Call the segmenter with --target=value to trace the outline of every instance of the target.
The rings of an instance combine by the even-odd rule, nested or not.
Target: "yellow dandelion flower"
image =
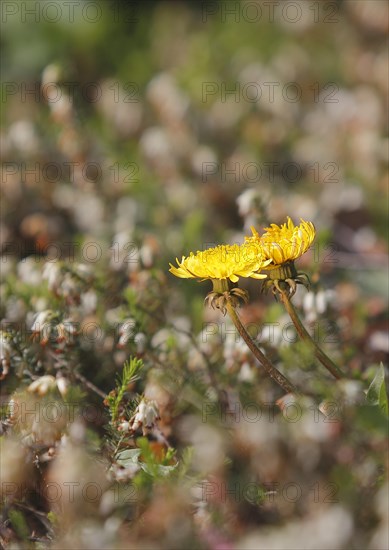
[[[307,275],[303,273],[298,273],[294,265],[294,260],[303,255],[311,245],[315,237],[315,230],[314,225],[301,219],[301,225],[295,226],[291,219],[287,216],[287,222],[280,226],[273,224],[269,227],[265,228],[265,232],[261,237],[252,226],[253,237],[246,237],[246,243],[256,243],[261,249],[263,257],[270,262],[268,265],[264,265],[262,269],[269,270],[268,278],[262,288],[264,292],[271,287],[274,293],[282,290],[279,286],[279,282],[283,281],[289,286],[291,296],[296,292],[296,284],[302,284],[308,288],[309,286],[309,279]]]
[[[271,262],[265,259],[258,243],[254,242],[247,242],[241,245],[221,245],[201,251],[198,251],[195,255],[192,251],[188,257],[183,256],[181,262],[176,258],[178,267],[174,266],[170,263],[170,272],[174,275],[181,278],[197,278],[203,280],[207,279],[220,280],[229,280],[234,283],[238,281],[240,277],[252,277],[258,279],[262,279],[267,276],[258,272]]]
[[[313,223],[302,220],[300,225],[295,226],[290,217],[287,217],[287,222],[280,226],[273,224],[269,227],[265,228],[265,232],[261,237],[252,226],[253,237],[246,240],[257,242],[261,247],[265,258],[271,260],[271,264],[264,268],[272,269],[285,263],[293,261],[303,255],[311,245],[315,237],[315,229]]]

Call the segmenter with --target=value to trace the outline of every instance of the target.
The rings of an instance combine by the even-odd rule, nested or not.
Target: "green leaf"
[[[150,446],[150,444],[146,437],[141,437],[136,440],[136,442],[139,447],[139,452],[141,452],[145,462],[139,462],[139,464],[144,472],[145,472],[152,477],[166,477],[178,467],[178,462],[172,465],[166,464],[161,464],[156,462],[156,458]],[[165,458],[166,461],[170,460],[173,456],[176,450],[173,449],[168,449]]]
[[[143,471],[144,471],[151,476],[155,477],[158,476],[165,477],[167,476],[173,471],[177,468],[178,464],[170,465],[152,464],[152,465],[145,463],[138,463],[140,464]]]
[[[374,405],[378,405],[382,412],[388,417],[388,398],[386,390],[385,375],[385,371],[384,366],[381,362],[376,374],[368,389],[367,394],[367,400],[370,404]]]
[[[9,512],[9,518],[12,524],[12,526],[20,538],[27,540],[29,533],[29,529],[25,519],[23,513],[18,510],[12,509]]]
[[[51,511],[47,513],[47,517],[50,522],[53,526],[55,526],[59,524],[59,517],[52,511]]]
[[[121,452],[117,454],[116,460],[118,464],[124,467],[126,467],[131,464],[138,464],[139,462],[139,457],[141,453],[141,449],[129,449]]]

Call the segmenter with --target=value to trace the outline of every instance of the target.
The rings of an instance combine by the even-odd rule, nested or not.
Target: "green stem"
[[[338,379],[345,378],[345,374],[341,370],[324,352],[313,339],[302,323],[294,306],[291,301],[287,290],[282,288],[280,291],[281,299],[294,325],[299,336],[303,341],[307,342],[313,346],[314,352],[316,357],[333,376]]]
[[[259,362],[262,364],[268,375],[288,393],[293,393],[297,394],[299,393],[295,386],[282,374],[276,369],[270,361],[255,344],[243,325],[238,315],[234,306],[228,298],[226,304],[226,308],[229,315],[240,335],[244,340],[246,344]]]

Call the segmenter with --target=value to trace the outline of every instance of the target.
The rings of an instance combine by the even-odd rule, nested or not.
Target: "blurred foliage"
[[[240,2],[76,1],[72,18],[68,2],[5,2],[2,6],[1,152],[2,158],[0,330],[1,392],[1,545],[7,548],[134,548],[253,549],[313,547],[326,549],[367,548],[374,550],[388,548],[387,415],[387,177],[388,9],[385,2],[347,0],[332,2]],[[242,242],[251,227],[283,222],[287,215],[315,222],[317,240],[297,264],[312,279],[311,293],[300,287],[293,301],[314,338],[347,374],[347,380],[333,380],[295,335],[283,308],[254,281],[241,281],[251,300],[240,312],[242,321],[264,352],[305,394],[292,403],[264,374],[226,317],[202,305],[210,283],[174,279],[168,272],[169,261],[222,242]]]

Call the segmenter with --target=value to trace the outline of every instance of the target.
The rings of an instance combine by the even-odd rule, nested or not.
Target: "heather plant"
[[[0,546],[10,550],[75,548],[236,549],[302,548],[379,550],[388,548],[387,400],[387,226],[386,187],[387,7],[385,2],[99,2],[20,2],[2,1],[2,72],[0,133],[2,174],[0,241]]]

